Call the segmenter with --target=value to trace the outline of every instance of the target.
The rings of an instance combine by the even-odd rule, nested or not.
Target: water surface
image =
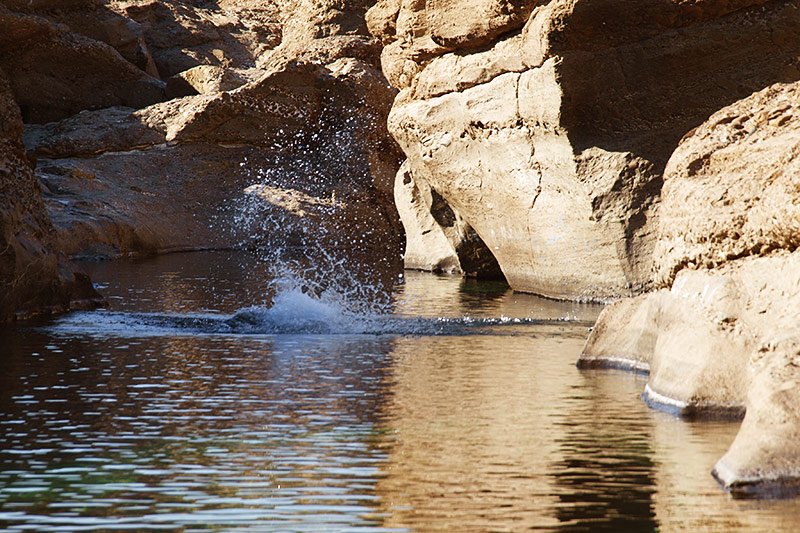
[[[297,294],[287,295],[286,307],[272,306],[264,291],[265,268],[247,255],[198,253],[166,256],[145,261],[88,265],[110,302],[109,311],[73,314],[43,324],[0,330],[0,527],[11,531],[150,530],[292,530],[448,531],[591,530],[793,531],[800,528],[800,512],[794,500],[734,501],[716,485],[709,472],[735,436],[737,424],[688,422],[648,409],[640,399],[644,377],[615,371],[580,371],[573,365],[599,306],[555,302],[512,293],[502,285],[411,273],[397,291],[392,317],[352,316],[333,306],[318,306]],[[253,306],[244,326],[235,320],[239,310]],[[309,329],[276,326],[303,322]]]

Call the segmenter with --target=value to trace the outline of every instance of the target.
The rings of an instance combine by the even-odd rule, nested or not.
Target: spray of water
[[[267,164],[254,165],[248,160],[241,161],[241,170],[251,185],[217,217],[217,225],[225,223],[243,247],[254,251],[269,268],[271,276],[265,282],[266,299],[274,307],[288,304],[287,295],[292,295],[291,304],[300,305],[299,293],[309,299],[362,315],[389,312],[393,287],[402,277],[402,230],[394,210],[392,198],[375,186],[370,160],[378,149],[364,132],[373,131],[378,117],[365,106],[341,105],[331,102],[323,107],[322,115],[314,118],[314,129],[282,132],[266,151],[269,155]],[[297,307],[308,312],[312,309],[307,305]],[[303,317],[295,313],[294,318],[300,322]]]

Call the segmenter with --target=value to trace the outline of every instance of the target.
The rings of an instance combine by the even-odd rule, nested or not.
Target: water
[[[0,339],[0,527],[11,531],[152,530],[380,531],[395,530],[444,531],[592,530],[795,531],[800,527],[800,510],[795,500],[736,501],[720,490],[708,472],[736,434],[736,423],[688,423],[647,408],[640,399],[644,377],[617,371],[578,371],[573,364],[599,307],[555,302],[510,293],[502,286],[413,273],[396,292],[393,315],[352,315],[289,290],[272,309],[264,298],[262,264],[246,256],[207,253],[166,256],[144,262],[89,265],[112,305],[107,312],[79,313],[32,327],[2,330]],[[307,334],[296,327],[298,319],[306,320]],[[255,305],[271,309],[239,311]]]

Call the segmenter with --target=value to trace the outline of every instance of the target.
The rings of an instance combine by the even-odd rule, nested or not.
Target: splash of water
[[[228,228],[239,237],[241,247],[255,251],[265,265],[269,265],[270,275],[265,281],[265,294],[277,304],[285,302],[288,295],[303,293],[308,299],[331,304],[359,315],[391,312],[393,288],[403,279],[398,236],[380,235],[381,225],[377,224],[392,199],[386,199],[383,205],[373,205],[376,199],[381,200],[369,169],[369,150],[359,131],[371,126],[363,122],[375,119],[353,110],[329,106],[312,131],[288,133],[269,148],[272,159],[269,164],[254,167],[246,160],[240,164],[251,184],[220,218],[229,221]]]
[[[574,325],[579,322],[573,318],[545,319],[501,317],[497,318],[451,317],[427,318],[375,313],[356,313],[332,301],[316,298],[296,289],[279,292],[271,306],[244,308],[233,314],[210,314],[130,313],[105,311],[95,312],[79,312],[64,316],[48,328],[49,332],[68,336],[79,335],[106,337],[112,336],[129,338],[171,336],[263,336],[286,335],[380,335],[409,336],[500,335],[531,334],[529,327],[522,330],[515,327],[526,326],[560,327],[568,323]]]

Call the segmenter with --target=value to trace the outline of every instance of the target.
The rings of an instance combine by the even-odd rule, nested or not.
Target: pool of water
[[[735,436],[736,423],[686,422],[647,408],[640,399],[644,377],[615,371],[579,371],[574,363],[600,307],[551,301],[510,292],[504,285],[409,273],[396,292],[391,316],[360,316],[310,303],[297,294],[281,310],[264,296],[265,267],[246,254],[197,253],[165,256],[145,261],[87,264],[110,303],[109,310],[68,315],[45,323],[0,329],[0,528],[12,531],[150,530],[447,531],[589,530],[796,531],[800,526],[800,508],[794,500],[742,501],[723,493],[708,473]],[[243,328],[237,310],[254,306]]]

